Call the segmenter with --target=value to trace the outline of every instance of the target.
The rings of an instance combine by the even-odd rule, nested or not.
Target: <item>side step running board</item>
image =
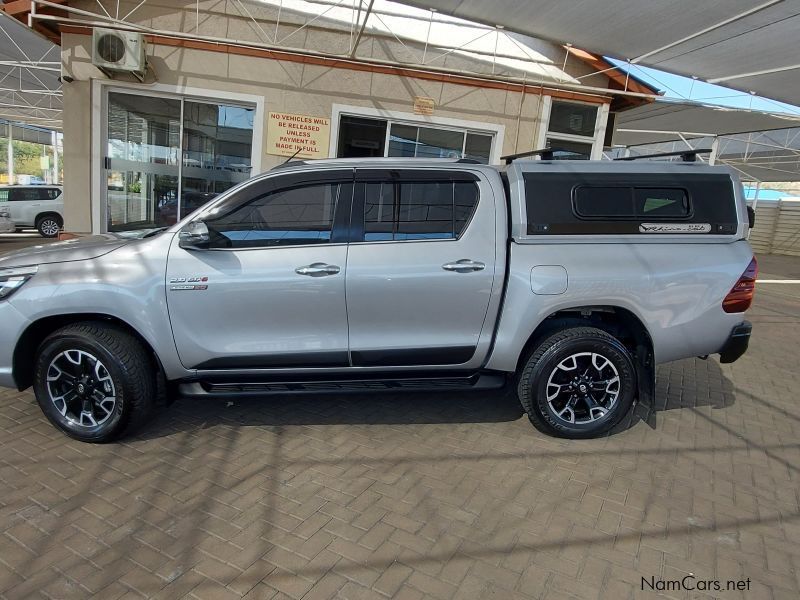
[[[383,391],[432,391],[494,389],[501,388],[505,383],[506,379],[504,375],[495,373],[484,373],[465,377],[388,379],[384,380],[374,379],[287,381],[269,381],[229,382],[197,381],[178,384],[179,395],[185,397],[212,397],[257,396],[267,394],[370,392]]]

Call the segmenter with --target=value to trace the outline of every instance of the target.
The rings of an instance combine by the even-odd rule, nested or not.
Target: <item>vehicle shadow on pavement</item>
[[[140,436],[144,438],[158,437],[198,426],[208,427],[218,424],[271,427],[281,426],[371,424],[382,425],[507,422],[517,420],[525,414],[512,388],[504,389],[461,392],[439,392],[435,393],[413,392],[400,393],[312,394],[295,395],[283,394],[272,394],[261,397],[245,397],[228,400],[216,398],[177,398],[171,406],[147,426]]]
[[[276,394],[227,400],[216,398],[177,398],[136,437],[150,439],[200,427],[207,428],[218,424],[263,427],[315,425],[351,425],[495,423],[515,421],[525,416],[512,384],[503,389],[495,390],[428,393],[418,392],[395,393],[317,394],[292,395]],[[671,410],[710,406],[714,409],[723,409],[735,403],[734,387],[715,360],[688,359],[660,366],[657,373],[654,412],[640,405],[608,435],[615,435],[634,427],[642,420],[655,429],[658,413]]]
[[[631,428],[643,420],[652,430],[657,428],[658,415],[667,411],[682,409],[693,409],[709,405],[713,409],[724,409],[733,405],[736,401],[734,385],[723,373],[717,360],[695,358],[668,363],[658,367],[652,409],[639,404],[623,422],[611,431],[609,435],[614,435]]]

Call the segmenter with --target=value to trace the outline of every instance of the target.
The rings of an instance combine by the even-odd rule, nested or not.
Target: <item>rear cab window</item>
[[[670,218],[685,219],[691,216],[688,191],[681,187],[665,187],[659,188],[637,187],[626,185],[604,186],[580,185],[573,189],[573,206],[576,217],[581,218],[628,219],[647,218]]]

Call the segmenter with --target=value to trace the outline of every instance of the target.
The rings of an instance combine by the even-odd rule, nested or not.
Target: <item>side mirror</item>
[[[202,221],[192,221],[179,231],[179,246],[184,249],[191,250],[195,250],[208,249],[210,242],[210,234],[207,225]]]
[[[748,224],[750,229],[753,229],[755,225],[756,214],[755,209],[751,206],[747,206]]]

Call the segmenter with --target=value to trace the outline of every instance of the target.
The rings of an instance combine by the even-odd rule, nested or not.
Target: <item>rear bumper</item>
[[[734,362],[744,354],[747,350],[752,329],[752,325],[749,321],[745,321],[733,329],[729,337],[719,354],[721,363],[730,363]]]

